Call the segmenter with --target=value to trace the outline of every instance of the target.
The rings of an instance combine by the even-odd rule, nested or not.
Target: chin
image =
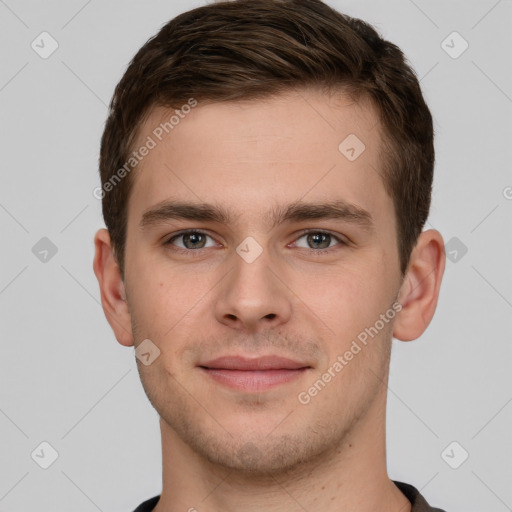
[[[316,460],[325,457],[325,451],[332,449],[333,443],[331,436],[311,438],[311,434],[305,433],[292,435],[270,436],[266,433],[258,435],[242,434],[238,437],[224,432],[218,436],[207,435],[203,432],[193,432],[189,430],[184,441],[201,457],[215,466],[219,466],[236,473],[241,476],[262,477],[273,477],[295,472],[306,465],[314,465]]]

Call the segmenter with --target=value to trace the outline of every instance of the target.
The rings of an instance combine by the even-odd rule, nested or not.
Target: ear
[[[100,229],[96,234],[94,239],[95,247],[95,255],[93,264],[93,268],[100,287],[102,305],[106,318],[114,332],[116,338],[121,345],[128,346],[133,346],[133,338],[130,315],[128,305],[126,299],[126,294],[119,267],[115,258],[109,233],[106,229]]]
[[[402,306],[402,309],[395,318],[393,337],[403,341],[410,341],[418,338],[426,329],[433,317],[436,308],[446,260],[445,255],[443,238],[437,230],[428,230],[421,233],[415,247],[412,252],[407,271],[399,292],[398,300]]]

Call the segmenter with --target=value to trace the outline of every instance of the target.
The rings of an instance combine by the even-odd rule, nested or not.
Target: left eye
[[[332,247],[331,242],[337,241],[340,245],[344,243],[342,240],[329,233],[325,232],[309,232],[299,237],[295,243],[296,246],[302,247],[310,249],[326,249]],[[298,243],[301,239],[305,239],[307,245],[305,246]]]

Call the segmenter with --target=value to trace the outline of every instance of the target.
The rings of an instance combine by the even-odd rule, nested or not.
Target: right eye
[[[164,243],[165,246],[173,245],[184,251],[196,250],[215,246],[215,242],[213,242],[207,246],[207,239],[209,238],[213,241],[213,239],[207,234],[201,231],[195,230],[187,230],[174,235]],[[175,241],[179,241],[179,243],[175,243]]]

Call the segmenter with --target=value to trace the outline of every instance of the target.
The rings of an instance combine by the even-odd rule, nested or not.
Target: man
[[[392,337],[408,342],[421,336],[434,315],[445,263],[442,237],[435,229],[421,232],[429,212],[434,160],[432,120],[415,76],[397,47],[381,39],[369,25],[336,12],[319,0],[241,0],[208,5],[183,14],[168,23],[138,51],[115,91],[101,146],[100,167],[105,225],[95,236],[94,270],[99,282],[104,311],[119,343],[134,348],[143,387],[160,417],[163,457],[163,493],[141,505],[136,511],[332,511],[383,512],[434,511],[414,487],[387,476],[385,442],[385,406]]]

